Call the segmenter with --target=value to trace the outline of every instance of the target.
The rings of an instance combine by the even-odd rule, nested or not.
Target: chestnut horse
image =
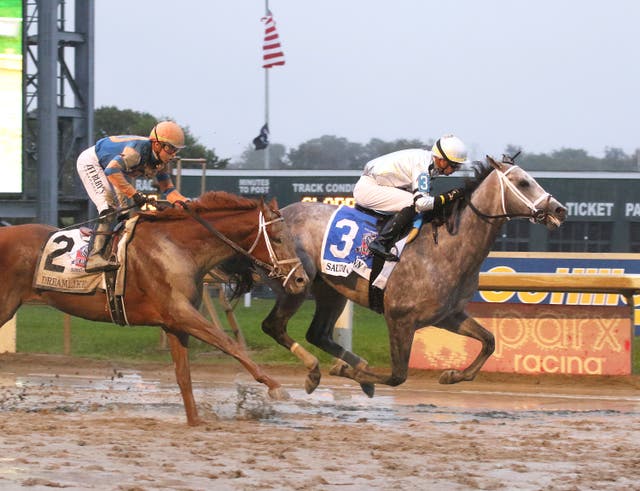
[[[487,165],[478,162],[474,168],[475,178],[465,184],[465,199],[457,203],[447,218],[448,230],[434,231],[432,226],[423,226],[413,242],[407,245],[399,262],[389,277],[384,296],[384,315],[388,329],[392,367],[390,374],[376,374],[362,358],[338,345],[332,338],[334,325],[348,299],[369,307],[368,281],[354,273],[346,277],[331,276],[321,272],[322,243],[325,229],[337,207],[320,203],[295,203],[281,210],[296,241],[298,254],[311,281],[310,288],[316,302],[315,314],[306,335],[308,341],[340,360],[331,370],[331,374],[347,377],[359,382],[367,395],[373,396],[375,382],[395,386],[406,381],[411,347],[415,330],[432,325],[482,342],[482,348],[475,360],[464,370],[447,370],[441,375],[440,382],[449,384],[473,379],[494,349],[494,335],[465,313],[465,307],[478,289],[480,267],[490,251],[503,223],[510,218],[526,218],[554,229],[566,219],[566,208],[548,193],[528,174],[507,157],[502,164],[487,156]],[[305,385],[307,392],[312,392],[321,381],[318,360],[289,336],[286,330],[287,322],[305,300],[306,293],[291,293],[272,285],[277,294],[276,304],[262,325],[262,330],[296,355],[309,370]],[[345,246],[353,244],[355,222],[345,229],[343,238]]]
[[[257,381],[266,384],[272,397],[283,398],[288,395],[278,382],[267,375],[247,354],[241,345],[200,314],[198,308],[202,298],[203,279],[207,273],[219,263],[239,255],[246,256],[287,293],[297,295],[305,289],[308,278],[295,254],[293,239],[277,208],[275,199],[268,206],[261,200],[251,200],[222,192],[209,192],[189,204],[189,210],[174,209],[152,212],[142,212],[127,252],[127,281],[124,298],[129,324],[159,326],[166,332],[189,426],[200,423],[193,394],[188,353],[188,338],[192,336],[217,348],[237,359]],[[32,280],[42,245],[55,228],[38,223],[0,228],[0,268],[6,280],[0,284],[0,326],[10,319],[23,303],[31,301],[43,302],[72,315],[95,321],[111,321],[105,293],[100,290],[83,295],[33,289]],[[226,236],[221,238],[215,235],[216,231]]]

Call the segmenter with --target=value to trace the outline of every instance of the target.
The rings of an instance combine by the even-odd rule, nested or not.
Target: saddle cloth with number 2
[[[43,246],[34,276],[33,286],[38,289],[72,293],[92,293],[98,288],[104,289],[103,272],[86,273],[85,268],[91,230],[80,228],[65,230],[60,230],[52,233]],[[117,258],[121,266],[126,264],[126,246],[133,234],[133,230],[137,221],[137,217],[128,220],[124,228],[124,232],[118,243]],[[124,280],[125,268],[122,266],[118,269],[116,281],[116,293],[124,292]]]

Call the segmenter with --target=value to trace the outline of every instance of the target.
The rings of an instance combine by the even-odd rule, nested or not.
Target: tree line
[[[346,138],[332,135],[325,135],[303,142],[299,146],[287,149],[285,145],[278,143],[272,143],[264,150],[257,150],[249,143],[238,159],[232,162],[230,157],[224,158],[219,157],[213,148],[207,148],[185,127],[186,148],[179,155],[188,158],[205,158],[210,168],[249,169],[264,169],[265,152],[269,152],[269,169],[328,169],[361,170],[368,161],[381,155],[398,150],[410,148],[431,148],[435,140],[400,139],[389,141],[373,138],[364,144],[350,141]],[[591,156],[584,149],[564,148],[547,153],[528,153],[525,146],[509,145],[502,152],[511,155],[522,152],[516,161],[526,169],[533,171],[610,171],[619,172],[640,170],[640,156],[638,152],[630,155],[615,147],[606,147],[602,158]],[[162,117],[158,118],[148,113],[120,109],[111,106],[97,108],[94,115],[96,140],[109,135],[125,134],[146,135],[158,120],[171,118]]]
[[[230,167],[240,169],[264,169],[264,151],[269,151],[270,169],[330,169],[361,170],[369,160],[394,151],[410,148],[431,148],[435,140],[424,141],[400,139],[392,141],[385,141],[375,138],[364,144],[352,142],[344,138],[331,135],[325,135],[303,143],[297,147],[287,150],[285,146],[277,143],[270,145],[266,150],[256,151],[248,145],[238,161],[232,163]],[[527,152],[525,147],[509,144],[502,153],[513,157],[518,153],[517,163],[529,171],[640,171],[640,152],[628,156],[621,148],[606,147],[602,158],[591,156],[583,149],[563,148],[547,154]]]

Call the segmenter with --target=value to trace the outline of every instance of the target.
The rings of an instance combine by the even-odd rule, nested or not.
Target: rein
[[[543,221],[546,215],[544,209],[537,207],[545,199],[547,204],[551,198],[551,194],[546,192],[544,193],[533,202],[528,198],[507,178],[507,174],[513,170],[520,167],[514,165],[505,172],[495,169],[498,174],[500,183],[502,214],[493,215],[485,214],[473,205],[470,198],[467,201],[469,206],[474,213],[486,222],[491,222],[489,220],[506,218],[508,221],[512,218],[528,218],[534,223],[539,223]],[[512,191],[517,198],[526,206],[530,209],[530,213],[507,213],[505,198],[507,188]]]
[[[62,231],[68,230],[95,223],[102,217],[98,217],[81,222],[72,224],[66,227],[58,229]],[[116,209],[105,216],[115,215],[116,214],[120,214],[129,210],[137,207],[139,205],[133,204],[122,208]]]
[[[191,209],[187,207],[183,207],[186,212],[195,220],[216,237],[238,253],[246,257],[255,265],[266,270],[270,278],[283,278],[283,285],[284,287],[297,268],[301,266],[301,262],[298,258],[292,259],[279,260],[272,246],[270,238],[267,231],[267,226],[273,223],[284,220],[282,217],[266,222],[261,209],[259,213],[259,219],[258,232],[255,240],[248,252],[223,234]],[[251,254],[259,242],[261,237],[264,238],[272,264],[268,264],[260,260]],[[286,276],[282,271],[281,264],[297,263]]]

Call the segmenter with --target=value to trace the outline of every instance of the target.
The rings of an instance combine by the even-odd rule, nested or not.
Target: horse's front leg
[[[478,340],[482,343],[482,347],[479,353],[475,359],[468,367],[463,370],[450,369],[443,372],[440,377],[439,382],[442,384],[451,384],[463,381],[470,381],[474,379],[481,368],[494,351],[495,347],[495,340],[494,335],[465,313],[459,313],[448,317],[444,320],[435,326],[440,327],[454,333],[470,337]]]
[[[291,295],[281,292],[279,294],[274,307],[262,323],[262,330],[282,346],[289,350],[302,361],[308,372],[305,382],[305,389],[307,393],[311,393],[318,387],[321,377],[318,359],[288,335],[287,330],[287,324],[290,319],[300,307],[304,301],[306,296],[305,294]]]
[[[173,359],[177,382],[180,389],[187,418],[187,421],[190,426],[195,426],[203,422],[198,415],[195,400],[193,394],[190,367],[188,356],[188,343],[189,335],[185,333],[175,333],[165,328],[170,347],[172,359]]]
[[[290,396],[282,387],[280,383],[269,376],[250,358],[242,346],[218,327],[202,316],[191,304],[181,306],[172,314],[172,328],[188,333],[204,342],[216,347],[225,353],[237,359],[257,381],[267,385],[269,396],[274,399],[286,399]]]
[[[306,335],[306,340],[336,358],[336,362],[329,373],[336,376],[352,377],[354,367],[362,368],[367,366],[367,362],[357,355],[338,344],[333,338],[333,332],[335,324],[345,306],[347,299],[321,279],[316,279],[311,287],[316,303],[315,313]],[[373,383],[363,382],[360,387],[371,398],[375,389]]]

